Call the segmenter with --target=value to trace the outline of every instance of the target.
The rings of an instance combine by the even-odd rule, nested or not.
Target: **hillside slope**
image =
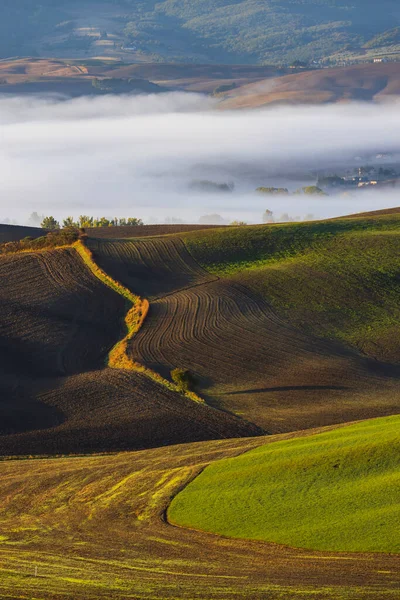
[[[264,2],[260,0],[198,0],[194,2],[170,0],[137,2],[133,0],[115,0],[112,4],[102,0],[88,0],[79,3],[74,0],[34,0],[3,0],[0,14],[0,55],[4,57],[29,55],[77,57],[104,56],[122,57],[134,62],[146,60],[209,63],[285,63],[295,60],[311,60],[330,56],[349,48],[362,54],[366,49],[390,51],[390,45],[398,44],[400,17],[396,0],[383,0],[378,4],[373,0],[307,0]]]
[[[371,552],[400,552],[400,537],[397,527],[400,516],[400,506],[398,502],[398,491],[400,484],[400,449],[399,434],[400,416],[363,422],[314,436],[288,440],[261,447],[238,457],[215,462],[206,469],[173,500],[168,510],[168,518],[173,523],[237,538],[259,539],[298,547],[332,551]]]
[[[124,335],[124,318],[128,308],[125,299],[99,281],[86,267],[74,248],[0,256],[0,358],[0,417],[0,454],[41,454],[140,448],[180,442],[223,437],[234,437],[259,434],[260,430],[231,416],[191,401],[138,373],[104,368],[107,353]]]
[[[41,598],[47,600],[70,598],[78,600],[117,600],[154,598],[220,600],[229,598],[283,600],[312,600],[316,598],[327,600],[394,600],[400,588],[400,575],[397,555],[329,553],[297,550],[272,544],[231,539],[171,526],[166,522],[165,512],[172,498],[209,464],[217,460],[236,456],[260,445],[282,443],[281,438],[260,438],[242,440],[226,440],[112,455],[53,459],[0,461],[1,486],[0,491],[0,597]]]
[[[34,238],[41,237],[44,233],[43,229],[34,227],[29,227],[13,225],[0,224],[0,244],[15,241],[17,241],[26,237],[30,237]]]
[[[217,229],[175,236],[127,241],[90,241],[91,247],[99,264],[129,288],[150,298],[150,311],[141,329],[130,342],[131,357],[168,377],[170,369],[177,367],[190,369],[195,378],[197,388],[210,404],[242,416],[272,433],[392,413],[398,410],[398,385],[400,367],[372,359],[338,336],[324,340],[320,330],[304,327],[285,312],[281,302],[264,292],[265,269],[253,282],[251,267],[257,266],[257,247],[268,256],[272,251],[283,256],[290,251],[305,250],[317,240],[329,242],[333,234],[357,226],[353,220],[348,223],[303,225],[301,230],[293,226],[269,226]],[[232,260],[232,254],[237,262],[235,270],[224,272],[224,263]],[[300,285],[297,281],[291,290],[294,297]],[[358,299],[350,278],[349,291]],[[321,281],[317,279],[312,292],[314,296]],[[390,347],[387,337],[387,352],[395,352],[397,347]],[[307,318],[312,322],[316,315],[310,313]],[[217,266],[212,263],[217,260],[223,263]],[[305,275],[313,281],[312,272]],[[347,308],[343,304],[343,320]],[[208,272],[199,268],[199,262]]]
[[[377,63],[356,65],[338,68],[305,71],[244,85],[223,94],[219,109],[254,108],[277,103],[300,104],[315,104],[331,102],[356,101],[382,101],[397,97],[400,92],[400,63],[382,64]]]

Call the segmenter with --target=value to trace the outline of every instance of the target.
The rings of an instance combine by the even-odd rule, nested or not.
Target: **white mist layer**
[[[215,110],[216,101],[197,94],[170,93],[150,96],[110,96],[65,100],[28,97],[0,97],[0,221],[9,218],[24,224],[32,211],[60,218],[67,215],[130,216],[162,222],[168,217],[180,218],[186,222],[196,222],[201,215],[217,213],[228,220],[240,219],[250,222],[260,222],[264,209],[269,208],[278,217],[284,213],[301,218],[311,214],[317,219],[400,205],[399,193],[376,190],[357,192],[325,198],[301,196],[271,198],[254,193],[258,186],[284,186],[292,191],[303,185],[315,183],[315,170],[322,168],[335,172],[367,161],[366,157],[382,152],[397,155],[400,149],[400,112],[397,105],[359,104],[270,108],[265,110],[225,112]],[[225,193],[201,193],[190,188],[191,183],[200,180],[234,184],[234,191]]]

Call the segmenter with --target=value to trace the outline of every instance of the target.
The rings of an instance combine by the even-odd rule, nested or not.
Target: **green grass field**
[[[210,465],[174,499],[167,512],[171,523],[237,538],[248,538],[275,542],[292,546],[321,550],[363,552],[400,552],[400,538],[398,534],[400,515],[400,416],[362,422],[340,429],[304,438],[292,439],[261,447],[234,458],[224,459]]]
[[[387,362],[400,362],[400,354],[397,342],[400,332],[400,217],[395,215],[352,219],[341,219],[322,222],[286,224],[214,230],[185,234],[185,242],[192,255],[206,269],[222,278],[229,277],[244,283],[255,290],[295,325],[321,337],[337,339],[371,357]]]

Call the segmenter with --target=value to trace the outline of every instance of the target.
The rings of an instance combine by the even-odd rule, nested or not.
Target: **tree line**
[[[43,216],[40,224],[43,229],[54,231],[62,228],[67,229],[81,229],[103,227],[141,226],[144,222],[140,219],[131,217],[125,218],[121,218],[115,217],[110,219],[105,217],[96,218],[86,215],[82,215],[75,221],[73,216],[69,216],[62,220],[62,227],[60,224],[53,216]]]

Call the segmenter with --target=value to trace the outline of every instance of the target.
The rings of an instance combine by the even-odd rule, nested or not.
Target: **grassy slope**
[[[398,489],[400,485],[400,447],[399,436],[400,416],[360,423],[341,429],[306,438],[293,439],[262,447],[235,458],[222,460],[211,465],[173,500],[168,512],[171,522],[233,537],[267,540],[294,546],[323,550],[400,552]]]
[[[337,339],[361,351],[370,357],[389,362],[400,362],[400,348],[397,341],[400,331],[400,234],[400,219],[398,215],[343,220],[321,222],[234,228],[187,234],[185,240],[189,251],[207,270],[221,277],[228,277],[246,284],[259,293],[294,324],[320,336]]]
[[[206,466],[216,460],[232,457],[257,447],[290,438],[294,434],[285,436],[221,441],[173,446],[140,452],[86,457],[67,457],[55,459],[15,460],[0,461],[0,597],[50,600],[72,598],[76,600],[146,599],[177,598],[211,600],[232,598],[282,600],[356,600],[397,599],[400,582],[397,557],[385,554],[352,556],[291,549],[286,547],[235,539],[222,539],[217,536],[170,526],[163,517],[171,498]],[[38,566],[38,578],[33,575]]]

